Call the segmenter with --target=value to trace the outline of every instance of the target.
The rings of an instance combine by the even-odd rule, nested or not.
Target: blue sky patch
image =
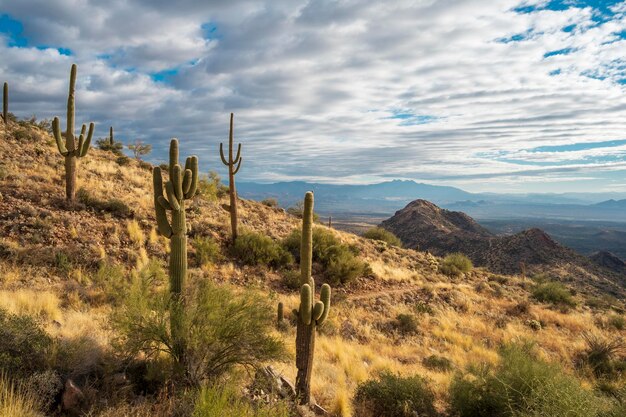
[[[19,21],[6,14],[0,14],[0,33],[5,35],[8,39],[8,46],[13,47],[24,47],[28,45],[28,41],[26,37],[22,36],[23,28],[23,24]]]
[[[563,49],[546,52],[542,57],[546,58],[557,55],[567,55],[577,50],[574,48],[569,47],[567,48],[563,48]]]
[[[438,117],[430,115],[421,115],[415,114],[409,111],[394,110],[392,116],[387,117],[384,119],[393,119],[400,120],[399,126],[410,126],[426,124],[434,122],[440,119]]]

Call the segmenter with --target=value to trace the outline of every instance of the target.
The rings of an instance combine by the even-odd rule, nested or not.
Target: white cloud
[[[626,138],[626,85],[618,82],[626,77],[623,54],[626,41],[614,35],[626,29],[625,3],[614,7],[614,19],[598,26],[591,7],[520,14],[512,10],[520,1],[447,0],[378,2],[374,1],[331,1],[153,2],[44,0],[8,0],[2,10],[24,24],[24,35],[31,44],[70,48],[75,56],[64,57],[55,51],[1,46],[0,76],[12,84],[12,108],[21,115],[49,116],[62,113],[70,61],[79,62],[78,120],[95,119],[103,136],[109,124],[115,124],[121,138],[144,137],[155,145],[155,158],[162,157],[170,135],[180,137],[185,152],[198,152],[204,169],[221,169],[216,151],[218,142],[227,136],[228,112],[236,112],[236,137],[244,143],[245,164],[240,177],[259,180],[302,179],[344,182],[398,177],[463,185],[481,178],[471,189],[500,189],[504,177],[511,188],[537,189],[530,177],[556,183],[589,177],[589,172],[614,171],[615,163],[562,166],[564,155],[530,155],[524,150],[543,145],[594,142]],[[506,151],[521,159],[537,158],[560,165],[535,169],[483,156]],[[400,109],[410,115],[434,118],[430,124],[404,123],[393,115]],[[157,83],[148,74],[176,67],[179,73]],[[607,155],[611,150],[580,151],[581,156]],[[546,53],[570,48],[573,52],[544,57]],[[527,38],[521,41],[501,42],[521,33]],[[604,177],[597,186],[614,187]],[[208,37],[206,27],[216,28]],[[561,29],[575,24],[569,33]]]

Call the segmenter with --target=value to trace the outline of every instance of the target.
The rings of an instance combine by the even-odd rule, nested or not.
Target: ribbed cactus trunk
[[[3,92],[3,110],[2,117],[5,124],[8,124],[8,83],[6,82],[4,83]]]
[[[307,192],[305,196],[302,225],[300,255],[300,263],[301,275],[300,279],[301,291],[301,300],[297,323],[296,344],[296,365],[297,369],[296,390],[300,404],[308,404],[310,400],[310,390],[315,342],[315,321],[310,319],[313,308],[315,285],[311,275],[312,269],[312,236],[313,214],[313,192]]]
[[[66,200],[74,203],[76,192],[76,175],[77,159],[86,156],[89,149],[94,129],[94,123],[90,123],[88,134],[86,124],[82,125],[81,133],[77,142],[75,136],[75,87],[77,68],[75,63],[71,68],[69,89],[67,107],[67,126],[65,134],[65,144],[63,141],[59,119],[55,117],[52,124],[53,131],[59,152],[65,159]]]
[[[222,142],[220,144],[220,155],[223,163],[228,166],[229,174],[229,191],[230,203],[228,207],[230,214],[232,241],[234,242],[238,235],[238,223],[237,200],[237,195],[235,181],[235,177],[241,166],[241,144],[238,145],[238,149],[235,157],[233,160],[233,147],[234,143],[233,124],[234,115],[232,112],[230,115],[229,142],[228,159],[227,161],[224,155]]]
[[[114,139],[113,128],[111,125],[110,129],[109,144],[109,145],[113,146],[114,144]]]
[[[170,144],[169,181],[165,184],[166,198],[163,193],[162,173],[160,167],[155,167],[153,171],[154,201],[157,224],[159,233],[170,239],[169,275],[171,300],[170,317],[170,325],[173,344],[173,354],[177,362],[177,373],[183,372],[185,361],[185,353],[186,347],[184,331],[184,301],[183,296],[187,274],[187,226],[185,212],[185,200],[191,199],[195,194],[197,186],[198,170],[198,160],[196,156],[187,158],[184,169],[179,165],[178,141],[174,138]],[[171,225],[167,217],[166,211],[171,211]]]

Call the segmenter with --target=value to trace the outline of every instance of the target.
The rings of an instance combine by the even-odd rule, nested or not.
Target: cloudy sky
[[[10,81],[12,111],[20,117],[64,115],[70,64],[78,63],[77,122],[96,121],[96,136],[105,136],[111,124],[126,143],[138,137],[154,145],[152,161],[163,161],[170,137],[179,137],[184,154],[198,153],[203,171],[214,169],[224,173],[217,151],[219,142],[227,138],[229,112],[235,112],[235,138],[243,143],[244,164],[238,176],[242,180],[268,181],[297,180],[348,183],[365,183],[398,178],[457,186],[467,190],[505,192],[626,191],[626,1],[534,0],[421,0],[405,1],[353,0],[181,1],[149,0],[0,0],[0,81]]]

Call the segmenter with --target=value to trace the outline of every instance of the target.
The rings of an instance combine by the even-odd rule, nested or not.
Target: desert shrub
[[[427,303],[422,301],[419,301],[414,305],[413,310],[414,310],[416,314],[421,315],[425,314],[430,315],[434,315],[434,311],[432,307],[428,304]]]
[[[185,317],[182,335],[185,341],[186,382],[197,385],[209,379],[219,377],[237,365],[255,367],[263,361],[281,359],[285,355],[282,343],[272,335],[275,319],[275,310],[265,297],[251,291],[236,293],[232,289],[201,280],[195,288],[189,288],[185,298]],[[153,279],[139,276],[135,281],[122,307],[113,313],[112,321],[120,336],[114,343],[119,350],[132,359],[141,353],[151,362],[158,362],[164,353],[170,362],[176,359],[169,323],[171,299],[168,292],[158,285],[152,285]]]
[[[197,195],[201,198],[208,202],[216,201],[223,193],[220,176],[214,171],[210,171],[208,175],[201,174],[198,180],[197,191]]]
[[[484,365],[471,366],[467,375],[456,375],[450,387],[450,403],[453,414],[462,417],[532,417],[536,416],[567,417],[583,417],[596,416],[603,405],[593,393],[584,389],[575,377],[565,374],[558,365],[548,363],[536,357],[533,353],[531,345],[512,344],[500,349],[501,361],[494,370]]]
[[[398,237],[391,232],[381,227],[374,227],[367,230],[362,236],[368,239],[382,241],[387,243],[390,245],[395,246],[402,247],[402,243]]]
[[[282,282],[287,288],[296,290],[295,289],[299,290],[301,285],[300,284],[300,280],[301,274],[299,270],[291,269],[284,269],[281,273]]]
[[[289,417],[291,414],[288,407],[285,403],[280,401],[269,404],[261,402],[253,403],[243,398],[238,393],[236,387],[231,384],[216,384],[202,387],[197,396],[192,417]]]
[[[129,206],[121,200],[113,198],[108,200],[102,200],[92,196],[86,188],[80,187],[77,192],[77,199],[86,206],[95,209],[95,210],[108,212],[117,217],[123,218],[132,217],[133,212]]]
[[[610,339],[591,333],[584,333],[583,337],[586,343],[587,347],[580,359],[582,365],[586,365],[590,367],[594,374],[598,377],[606,377],[611,378],[616,377],[626,370],[626,360],[623,356],[626,352],[626,344],[623,339],[619,338]]]
[[[275,267],[283,266],[293,262],[292,256],[278,243],[268,236],[260,233],[248,231],[244,231],[237,238],[232,247],[232,252],[243,264],[250,265],[263,265]]]
[[[261,201],[262,204],[269,207],[275,208],[279,207],[279,204],[277,199],[273,198],[268,198]]]
[[[23,381],[23,385],[28,392],[32,397],[36,398],[39,405],[42,410],[50,410],[55,402],[57,397],[63,388],[63,384],[61,376],[55,371],[50,369],[45,371],[35,373]],[[0,411],[0,416],[4,416],[3,415]]]
[[[195,250],[195,254],[197,262],[199,265],[203,266],[218,262],[222,258],[221,249],[219,245],[215,240],[210,237],[197,237],[192,240],[192,245]]]
[[[626,319],[621,315],[620,315],[615,314],[610,316],[608,320],[608,324],[612,327],[618,330],[624,330],[626,327]]]
[[[121,155],[117,157],[115,161],[118,165],[122,166],[126,166],[130,164],[131,159],[125,155]]]
[[[575,307],[576,303],[570,291],[561,283],[552,281],[539,284],[533,289],[532,294],[533,298],[541,302],[568,307]]]
[[[125,270],[123,266],[115,264],[109,261],[101,262],[97,271],[93,274],[92,279],[93,286],[103,292],[110,303],[117,304],[128,289],[130,284]]]
[[[345,284],[360,276],[362,276],[369,272],[369,267],[367,264],[356,257],[355,252],[350,246],[344,244],[330,231],[323,228],[315,227],[313,231],[312,241],[313,239],[312,255],[313,261],[319,263],[323,268],[323,272],[326,280],[333,284]],[[299,261],[301,240],[301,230],[295,229],[292,233],[285,238],[282,245]]]
[[[438,416],[434,406],[434,394],[427,384],[426,380],[418,376],[402,377],[384,371],[378,378],[366,381],[358,385],[355,396],[355,403],[357,411],[356,415],[363,416],[391,417]]]
[[[453,365],[451,361],[447,358],[442,356],[436,355],[432,355],[423,359],[422,363],[426,368],[437,371],[444,372],[448,372],[453,369]]]
[[[5,417],[44,417],[40,411],[41,406],[33,395],[21,385],[15,383],[8,378],[7,374],[0,374],[0,416]]]
[[[457,277],[464,273],[470,272],[473,268],[473,264],[469,258],[463,254],[458,252],[449,254],[444,258],[439,268],[440,272],[448,276],[453,277]]]
[[[0,308],[0,371],[14,377],[26,377],[36,372],[45,370],[48,366],[49,356],[53,350],[53,339],[29,316],[11,314]]]
[[[110,151],[117,155],[122,155],[123,145],[121,142],[116,142],[115,141],[113,145],[110,144],[109,139],[110,138],[101,138],[97,140],[96,139],[96,144],[99,149],[105,151]]]
[[[404,335],[409,335],[417,333],[419,329],[418,321],[415,315],[411,314],[398,314],[395,319],[393,323],[393,327],[400,333]]]

